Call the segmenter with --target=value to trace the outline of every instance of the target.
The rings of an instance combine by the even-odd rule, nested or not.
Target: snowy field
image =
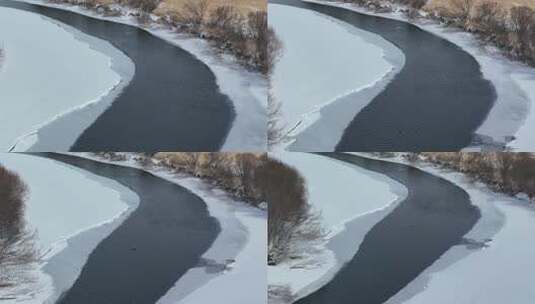
[[[494,192],[481,183],[475,182],[461,173],[424,163],[418,163],[416,167],[446,179],[462,188],[469,194],[473,204],[481,210],[481,218],[464,238],[485,244],[484,247],[466,245],[459,245],[452,248],[408,285],[386,303],[393,304],[403,303],[410,304],[430,303],[489,304],[511,303],[526,304],[532,303],[535,296],[531,283],[535,266],[535,248],[531,245],[535,239],[532,232],[535,228],[535,208],[525,199],[521,197],[517,198]],[[408,164],[405,160],[398,157],[392,160],[384,160]]]
[[[100,15],[94,11],[78,6],[50,2],[42,0],[15,0],[18,1],[71,11],[94,18],[126,24],[142,28],[172,44],[176,45],[190,53],[208,66],[214,74],[218,85],[221,92],[229,97],[234,107],[236,116],[228,135],[221,149],[223,151],[261,151],[266,149],[267,101],[267,91],[268,83],[266,78],[261,73],[247,70],[231,56],[219,53],[210,46],[208,41],[178,33],[173,29],[153,23],[146,25],[140,25],[135,16],[130,16],[129,13],[137,13],[134,10],[117,5],[112,5],[113,8],[122,11],[123,15],[118,17],[104,16]],[[157,16],[151,15],[151,20],[156,20]]]
[[[6,153],[0,153],[0,164],[19,174],[28,187],[28,194],[25,204],[25,219],[30,229],[36,231],[36,244],[43,259],[40,265],[35,265],[35,274],[38,280],[29,286],[18,286],[12,290],[0,289],[18,297],[9,303],[51,303],[55,301],[61,292],[70,286],[78,276],[89,254],[94,248],[107,234],[97,236],[95,242],[84,247],[73,248],[70,243],[71,239],[85,232],[107,225],[110,233],[112,226],[117,226],[138,203],[139,199],[135,193],[112,180],[101,177],[71,166],[52,160],[29,155]],[[62,264],[61,269],[50,269],[50,264],[61,252],[64,256],[55,265]],[[20,296],[23,291],[27,292],[24,297]]]
[[[207,205],[210,215],[218,219],[221,231],[209,250],[201,256],[204,260],[227,265],[226,269],[222,272],[212,272],[206,267],[191,268],[157,303],[161,304],[186,304],[209,303],[222,299],[233,299],[229,302],[238,304],[263,303],[267,297],[266,270],[265,264],[257,262],[267,260],[267,211],[256,208],[230,197],[227,193],[208,184],[202,180],[185,175],[179,175],[163,167],[143,168],[126,152],[127,160],[123,161],[110,161],[100,158],[88,153],[74,154],[98,161],[142,169],[150,173],[186,188],[201,198]]]
[[[411,23],[427,31],[443,38],[457,45],[475,58],[480,65],[484,77],[494,85],[497,95],[497,100],[483,124],[476,130],[477,134],[490,138],[495,143],[507,144],[509,148],[519,151],[528,151],[535,150],[535,139],[529,130],[535,125],[535,69],[521,63],[509,60],[494,47],[483,47],[479,41],[471,34],[451,27],[447,27],[426,19],[419,19],[415,21],[408,21],[404,14],[399,11],[388,13],[375,13],[359,6],[348,3],[317,0],[302,0],[304,1],[340,7],[365,14],[398,20]],[[517,139],[511,142],[512,137]],[[474,147],[478,150],[483,147]]]
[[[282,5],[268,4],[270,26],[272,26],[283,45],[282,53],[274,68],[272,78],[273,94],[277,102],[281,104],[282,118],[286,128],[285,133],[292,138],[320,119],[322,108],[349,94],[354,93],[373,86],[393,70],[393,66],[385,57],[385,50],[371,41],[370,34],[338,21],[334,19],[309,10]],[[329,136],[335,140],[331,145],[332,149],[353,117],[331,122]],[[360,105],[353,105],[357,112],[371,99]],[[375,39],[381,39],[378,35]]]
[[[27,149],[37,141],[36,133],[39,128],[74,110],[90,106],[98,102],[121,82],[121,75],[112,68],[114,59],[108,53],[112,46],[102,41],[98,41],[99,46],[94,43],[98,39],[92,38],[90,43],[88,36],[74,29],[57,23],[51,19],[36,14],[14,9],[1,7],[0,12],[0,34],[2,46],[5,50],[5,59],[0,70],[0,100],[4,101],[0,117],[0,125],[4,126],[0,138],[0,150],[6,151],[18,144],[17,150]],[[57,136],[63,142],[56,147],[67,150],[77,137],[101,113],[92,113],[91,118],[85,125],[76,126]],[[124,54],[112,50],[112,55],[124,63],[129,61]],[[133,66],[129,73],[133,75]]]
[[[343,265],[350,258],[356,253],[366,233],[381,218],[375,218],[367,222],[362,232],[351,236],[351,247],[346,242],[346,247],[350,247],[349,253],[337,252],[336,248],[329,246],[329,242],[345,232],[346,223],[360,221],[367,217],[376,214],[383,216],[382,211],[394,206],[400,201],[406,197],[407,190],[404,186],[385,176],[362,168],[320,155],[292,152],[281,153],[270,153],[270,157],[277,159],[294,168],[305,178],[309,198],[308,202],[312,207],[313,211],[320,214],[322,227],[326,230],[326,239],[316,244],[302,244],[304,251],[308,245],[310,255],[305,261],[292,260],[275,266],[268,266],[268,281],[271,286],[288,286],[297,298],[303,297],[313,292],[329,281]],[[339,259],[344,255],[344,260]]]

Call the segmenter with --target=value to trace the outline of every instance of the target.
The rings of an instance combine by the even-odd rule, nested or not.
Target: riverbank
[[[317,216],[317,221],[306,222],[301,229],[305,237],[293,239],[291,257],[275,265],[268,266],[269,303],[292,303],[314,292],[329,282],[357,251],[367,232],[407,196],[407,188],[383,175],[324,156],[304,153],[285,153],[270,153],[270,157],[281,160],[285,164],[293,168],[305,178],[308,195],[308,203],[311,208],[311,214]],[[305,232],[318,230],[317,224],[321,233],[310,235]],[[333,197],[339,198],[335,202],[331,201]],[[326,177],[330,181],[326,184]]]
[[[184,303],[196,303],[197,299],[210,300],[225,298],[242,298],[247,297],[250,303],[265,301],[267,294],[265,278],[265,266],[257,261],[266,259],[267,253],[266,240],[267,220],[267,212],[263,209],[252,206],[215,186],[189,174],[181,173],[165,165],[164,161],[140,157],[130,153],[118,153],[116,157],[108,158],[88,153],[76,154],[76,155],[97,161],[127,167],[137,168],[186,188],[203,199],[207,205],[210,215],[218,219],[221,230],[213,244],[201,257],[207,263],[191,269],[183,276],[175,284],[158,302],[159,304]],[[245,295],[239,291],[245,286],[250,292]],[[215,265],[223,265],[222,269],[210,271]]]
[[[392,158],[379,158],[370,154],[358,154],[367,157],[410,165],[453,182],[467,191],[472,201],[481,211],[481,218],[469,233],[464,237],[465,241],[452,248],[408,285],[388,301],[389,304],[410,303],[449,303],[453,302],[462,304],[475,303],[500,303],[511,301],[518,303],[529,303],[534,296],[529,285],[530,272],[525,270],[534,268],[533,249],[528,245],[533,238],[531,233],[535,211],[529,200],[495,192],[487,186],[459,172],[422,161],[411,162],[398,155]],[[507,280],[499,280],[507,276]]]
[[[496,92],[496,99],[489,113],[483,123],[477,128],[475,137],[470,145],[466,150],[525,150],[535,145],[535,138],[523,131],[533,123],[535,112],[535,101],[531,87],[525,85],[535,83],[535,69],[519,62],[512,61],[494,46],[482,45],[476,36],[463,30],[442,24],[424,13],[419,14],[416,18],[409,19],[403,6],[396,6],[383,10],[377,8],[373,10],[365,6],[361,6],[351,3],[315,0],[304,0],[307,2],[340,7],[363,14],[398,20],[412,24],[422,29],[447,40],[457,45],[474,57],[480,66],[484,77],[492,83]],[[518,82],[519,78],[523,82]]]
[[[129,57],[108,42],[88,35],[74,28],[37,14],[9,8],[0,7],[0,34],[5,51],[11,54],[2,65],[0,72],[0,98],[7,101],[2,107],[1,119],[6,128],[0,137],[0,151],[25,151],[36,145],[42,144],[50,148],[67,151],[85,129],[95,121],[131,81],[135,70],[134,64]],[[56,132],[54,138],[47,140],[39,137],[39,130],[78,111],[84,111],[84,117]],[[25,35],[12,29],[18,27],[25,29]],[[50,77],[50,71],[55,71],[55,77]]]
[[[26,265],[21,265],[21,269],[27,269],[32,279],[7,289],[0,288],[0,292],[7,303],[54,303],[64,291],[72,285],[79,275],[88,257],[98,244],[120,225],[137,206],[139,202],[138,196],[129,189],[110,179],[104,178],[80,169],[51,160],[32,155],[1,153],[0,163],[18,173],[29,189],[25,204],[24,218],[28,231],[35,232],[32,237],[38,256],[36,262]],[[57,191],[56,185],[61,185],[71,191]],[[50,225],[50,223],[61,223],[61,225]],[[43,180],[43,174],[47,174],[47,178]],[[73,205],[73,200],[78,203]]]
[[[154,144],[152,147],[158,146],[164,150],[189,150],[185,148],[177,149],[177,145],[184,145],[190,149],[206,151],[220,150],[265,151],[267,80],[261,73],[244,68],[236,59],[216,51],[204,40],[185,33],[179,33],[175,27],[155,22],[141,25],[136,15],[109,16],[80,6],[52,3],[38,0],[26,2],[73,12],[101,20],[105,20],[136,27],[150,34],[149,40],[158,40],[151,37],[156,37],[179,48],[179,51],[170,53],[170,48],[158,47],[170,57],[180,57],[172,60],[175,65],[183,61],[186,66],[192,69],[191,73],[198,74],[202,79],[196,80],[189,75],[180,75],[181,68],[169,73],[179,73],[172,80],[187,83],[187,89],[176,86],[171,87],[173,91],[180,91],[179,96],[183,96],[186,90],[188,94],[197,95],[196,86],[203,86],[197,91],[209,90],[212,97],[204,95],[204,104],[215,103],[208,106],[213,110],[228,107],[227,102],[232,106],[230,110],[218,110],[218,119],[202,124],[208,111],[196,104],[192,106],[187,102],[176,104],[176,98],[170,100],[169,94],[158,97],[159,101],[167,103],[181,113],[187,114],[174,125],[177,130],[172,143]],[[91,142],[87,143],[93,137],[104,136],[98,126],[92,125],[91,132],[99,133],[79,140],[75,149],[83,151],[94,150],[98,151],[107,150],[138,150],[139,143],[135,140],[128,141],[132,147],[124,146],[117,149],[101,149],[91,148]],[[145,132],[152,131],[151,137],[156,140],[169,133],[167,120],[152,121],[151,128],[139,127],[136,131],[136,139]],[[208,132],[204,137],[214,137],[218,142],[205,143],[203,148],[195,146],[202,145],[185,130],[196,123],[201,130]],[[49,126],[40,136],[53,138],[58,129],[65,129],[65,124],[70,123],[69,118]],[[142,67],[146,73],[153,73],[153,69],[162,63],[155,59],[156,64],[151,66],[143,60],[141,67],[137,62],[136,71],[137,79],[145,77],[141,71]],[[99,116],[99,123],[117,124],[121,117],[111,113],[105,117]],[[142,49],[134,48],[134,41],[117,41],[116,43],[135,49],[128,50],[129,54],[138,54]],[[98,141],[104,147],[110,148],[113,143],[107,142],[103,138]],[[129,98],[139,99],[144,94],[136,92]],[[71,118],[75,120],[83,118],[83,113],[77,113]],[[51,151],[59,149],[46,149],[41,146],[35,150],[44,151]],[[149,111],[158,111],[159,107],[149,107]],[[161,93],[149,92],[153,98]],[[200,60],[203,64],[196,64],[189,62]],[[127,111],[137,116],[136,111],[131,109]],[[128,87],[128,93],[137,89]],[[174,148],[164,149],[164,144]],[[180,123],[190,125],[181,128]],[[131,34],[134,30],[124,29]],[[126,98],[123,93],[118,99]],[[136,106],[130,101],[130,107]],[[192,112],[189,116],[185,110]],[[166,131],[159,132],[160,127]],[[166,115],[172,115],[169,110]],[[110,36],[115,32],[109,31]],[[189,58],[190,54],[195,60]],[[193,114],[201,117],[196,118]],[[146,109],[146,105],[141,105]]]
[[[392,44],[377,35],[363,31],[331,17],[311,11],[274,2],[269,4],[270,16],[270,23],[281,42],[281,50],[271,75],[272,83],[271,91],[273,99],[280,104],[280,125],[286,126],[280,131],[283,137],[280,143],[269,148],[273,151],[287,149],[298,151],[333,151],[344,130],[353,118],[378,92],[370,89],[386,85],[402,67],[404,63],[403,54]],[[330,48],[344,40],[344,47]],[[367,73],[354,73],[355,70],[365,70]],[[295,23],[295,16],[299,16],[300,22]],[[354,97],[359,93],[359,98]]]

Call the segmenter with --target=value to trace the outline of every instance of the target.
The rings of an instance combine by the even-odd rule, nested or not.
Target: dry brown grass
[[[218,7],[223,6],[230,6],[234,7],[241,13],[245,16],[249,13],[255,11],[267,11],[267,0],[209,0],[209,11],[212,11]],[[158,7],[155,11],[156,14],[164,15],[170,13],[180,13],[184,7],[188,0],[164,0]]]
[[[492,0],[475,0],[474,2],[476,5],[481,3],[488,2],[495,2],[499,4],[502,8],[507,10],[515,6],[526,6],[535,9],[535,0],[498,0],[500,1]],[[452,9],[452,0],[430,0],[425,7],[425,9],[432,11],[436,10],[441,8]]]

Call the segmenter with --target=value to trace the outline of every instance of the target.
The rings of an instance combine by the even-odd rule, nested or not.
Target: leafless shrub
[[[427,0],[401,0],[400,3],[408,6],[414,9],[418,10],[422,8],[427,2]]]
[[[283,134],[284,126],[282,122],[282,103],[276,100],[271,91],[268,95],[268,119],[267,132],[268,147],[271,147],[277,144],[282,140]]]
[[[505,14],[499,7],[497,2],[481,2],[474,10],[472,16],[471,23],[474,29],[482,38],[503,44],[505,39],[507,38],[507,27]]]
[[[280,56],[282,52],[283,48],[283,44],[282,42],[277,36],[275,32],[272,28],[268,28],[268,30],[267,57],[266,68],[269,74],[273,69],[273,67],[277,60]]]
[[[450,2],[452,7],[454,11],[455,16],[460,19],[460,21],[461,25],[465,25],[468,20],[471,14],[472,10],[474,6],[474,0],[451,0]]]
[[[200,30],[206,16],[207,16],[209,5],[209,0],[190,0],[185,2],[181,12],[178,15],[180,22],[187,24],[191,26],[193,30],[198,31]]]
[[[423,153],[430,161],[458,170],[477,180],[483,181],[495,190],[515,195],[519,193],[525,193],[531,198],[535,197],[535,156],[533,153],[511,153],[493,152],[485,153],[459,152],[452,152],[444,153]]]
[[[274,36],[273,30],[268,27],[268,21],[267,12],[263,11],[256,11],[248,14],[248,26],[251,33],[250,39],[254,42],[254,48],[252,54],[253,60],[260,68],[263,73],[267,74],[269,69],[269,47],[268,43],[270,39]]]
[[[276,160],[267,157],[266,153],[257,154],[251,153],[222,153],[198,152],[194,153],[167,152],[156,154],[155,158],[161,161],[165,166],[173,168],[180,172],[188,173],[213,182],[228,192],[236,195],[255,205],[265,202],[268,206],[269,218],[268,223],[269,253],[268,259],[270,264],[275,264],[291,255],[293,240],[298,239],[302,240],[315,239],[321,236],[321,229],[317,215],[311,214],[307,199],[305,184],[304,180],[295,169],[289,167]]]
[[[257,177],[257,181],[264,197],[268,203],[269,220],[268,221],[268,264],[273,265],[277,264],[288,256],[292,244],[292,240],[305,223],[311,219],[309,207],[307,203],[307,198],[305,182],[296,170],[287,166],[276,160],[270,159],[263,166],[258,169]]]
[[[21,180],[18,175],[0,166],[0,288],[28,282],[31,278],[28,274],[19,270],[36,260],[37,256],[33,243],[33,235],[25,229],[23,216],[24,208],[23,202],[27,189],[25,185]]]
[[[514,34],[516,43],[514,45],[514,51],[520,59],[535,62],[535,12],[531,8],[524,6],[516,6],[511,9],[510,13],[512,26],[512,30]]]
[[[188,173],[198,177],[210,180],[222,188],[235,195],[250,202],[255,205],[265,202],[262,196],[256,181],[256,176],[257,168],[263,164],[267,158],[266,153],[238,153],[208,152],[171,152],[169,153],[160,153],[156,154],[155,158],[161,160],[166,166],[174,168],[178,171]]]
[[[147,14],[150,13],[156,9],[159,4],[161,0],[127,0],[128,5],[134,8],[138,9],[142,12]]]

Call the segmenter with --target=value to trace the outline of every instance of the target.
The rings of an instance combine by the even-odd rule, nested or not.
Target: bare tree
[[[469,19],[472,11],[472,9],[474,6],[474,0],[451,0],[450,2],[457,16],[461,21],[463,26],[464,26]]]
[[[179,14],[179,18],[182,22],[190,25],[194,31],[200,31],[201,27],[203,24],[204,20],[207,15],[209,7],[209,0],[189,0],[184,3],[182,10]]]
[[[296,170],[287,166],[276,160],[270,159],[264,165],[257,169],[257,182],[268,205],[269,218],[268,221],[268,264],[274,265],[285,259],[289,253],[292,244],[292,240],[306,222],[311,220],[310,208],[307,202],[307,198],[305,182]]]
[[[251,39],[254,44],[255,53],[254,60],[258,65],[263,73],[267,74],[269,69],[269,38],[273,35],[273,31],[268,27],[268,21],[267,12],[263,11],[256,11],[248,14],[248,27],[251,33]]]
[[[516,51],[518,55],[521,59],[531,59],[535,58],[534,51],[535,53],[535,33],[534,35],[535,27],[535,12],[531,8],[524,6],[518,6],[512,8],[510,12],[513,31],[515,34],[517,42],[516,47]]]
[[[0,166],[0,288],[29,282],[33,279],[27,272],[21,271],[26,267],[37,259],[37,254],[33,242],[33,235],[26,230],[23,217],[24,207],[23,203],[27,190],[26,186],[22,181],[18,175]]]

